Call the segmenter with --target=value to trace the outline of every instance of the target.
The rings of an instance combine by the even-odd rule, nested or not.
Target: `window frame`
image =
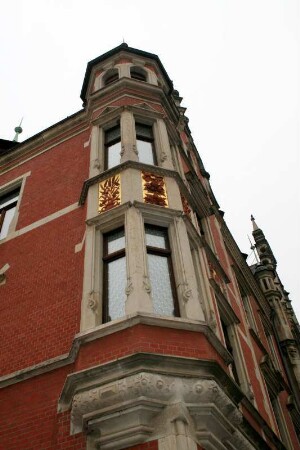
[[[138,81],[147,82],[148,80],[147,72],[142,68],[138,66],[131,66],[130,69],[130,78]],[[136,77],[137,76],[132,76],[133,73],[139,75]]]
[[[136,146],[138,153],[139,162],[146,164],[157,166],[158,164],[156,151],[155,140],[153,125],[154,124],[148,124],[141,121],[135,118],[135,130]],[[138,147],[138,141],[145,142],[147,142],[151,144],[152,155],[153,159],[153,163],[150,164],[143,161],[141,161],[139,152]],[[151,129],[151,137],[147,138],[149,137],[143,135],[137,131],[139,126]]]
[[[4,242],[10,238],[14,237],[14,233],[18,222],[20,207],[24,191],[27,178],[31,175],[31,171],[28,171],[15,179],[8,182],[0,187],[0,198],[4,197],[19,188],[19,194],[17,202],[15,211],[11,221],[9,225],[8,232],[6,236],[0,239],[0,243]]]
[[[167,259],[169,279],[170,281],[172,298],[173,298],[174,313],[172,317],[180,317],[180,311],[177,293],[174,273],[172,261],[171,250],[169,236],[168,232],[168,228],[166,227],[155,225],[148,223],[144,224],[145,237],[145,241],[146,255],[151,254],[166,258]],[[166,248],[155,247],[147,245],[146,241],[147,229],[160,230],[164,232],[165,238]],[[151,294],[151,296],[153,307],[154,314],[157,314],[154,309],[154,304],[153,299]],[[147,257],[148,275],[149,273],[148,259]],[[149,277],[150,283],[151,283],[150,275]]]
[[[103,233],[102,239],[103,245],[102,243],[103,251],[102,249],[103,276],[102,299],[102,323],[106,323],[116,319],[111,319],[109,316],[109,304],[108,281],[108,272],[109,264],[121,258],[125,257],[125,269],[126,267],[126,244],[125,227],[121,226],[108,232]],[[111,253],[108,253],[108,237],[119,232],[124,231],[124,248],[123,248]],[[125,292],[126,285],[124,285],[124,290]]]
[[[120,151],[121,153],[122,146],[121,125],[119,120],[116,124],[104,129],[104,170],[108,170],[113,168],[114,167],[115,167],[121,163],[121,154],[119,163],[110,167],[108,167],[109,157],[109,149],[114,145],[120,142]],[[119,131],[119,136],[108,141],[107,138],[107,134],[114,129],[118,129]]]
[[[109,86],[110,85],[114,83],[120,79],[119,72],[120,71],[116,68],[113,68],[106,71],[103,76],[103,87]]]

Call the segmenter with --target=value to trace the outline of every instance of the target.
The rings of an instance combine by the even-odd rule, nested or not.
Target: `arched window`
[[[107,72],[104,76],[103,83],[104,81],[104,86],[106,86],[118,80],[119,78],[119,74],[118,69],[111,69],[107,71]]]
[[[137,80],[146,82],[147,80],[147,75],[144,69],[143,69],[139,67],[134,66],[130,68],[130,70],[131,78]]]

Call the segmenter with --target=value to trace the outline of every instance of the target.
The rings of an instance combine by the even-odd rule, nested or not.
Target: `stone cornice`
[[[9,171],[16,164],[22,163],[29,158],[30,158],[50,149],[73,136],[84,131],[88,126],[88,118],[86,110],[81,110],[76,113],[42,131],[23,142],[14,150],[1,158],[1,165],[10,164]]]
[[[209,326],[201,322],[178,318],[170,318],[161,316],[141,314],[138,313],[131,316],[126,316],[125,318],[101,325],[91,330],[75,335],[70,352],[42,362],[15,372],[0,377],[0,388],[2,388],[48,372],[52,371],[73,363],[76,359],[81,345],[122,330],[141,324],[160,327],[186,330],[190,331],[203,333],[211,344],[227,364],[231,364],[232,358],[230,354],[213,332]]]
[[[79,392],[92,389],[96,386],[104,385],[110,382],[116,381],[123,377],[131,376],[142,371],[164,375],[190,378],[202,376],[204,378],[214,379],[224,388],[235,404],[239,403],[244,395],[237,387],[237,386],[219,364],[211,360],[201,360],[194,358],[190,358],[141,352],[142,353],[132,354],[107,363],[96,366],[68,375],[65,382],[58,404],[58,413],[69,409],[74,395]]]

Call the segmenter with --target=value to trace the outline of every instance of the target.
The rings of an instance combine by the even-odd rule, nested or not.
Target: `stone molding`
[[[250,442],[238,429],[243,420],[242,414],[237,406],[219,386],[216,380],[198,377],[189,378],[164,375],[142,371],[133,375],[119,379],[109,383],[76,393],[73,398],[71,409],[71,435],[84,431],[95,434],[95,448],[99,445],[105,450],[112,449],[116,450],[145,441],[150,438],[158,439],[171,434],[177,434],[181,429],[185,429],[185,434],[201,444],[201,434],[204,430],[214,436],[223,445],[228,442],[235,448],[254,450],[254,446]]]
[[[71,364],[76,360],[80,346],[100,338],[134,326],[139,324],[192,331],[203,333],[211,344],[224,360],[226,364],[230,364],[232,357],[208,325],[203,322],[195,321],[189,319],[164,317],[153,314],[137,313],[136,314],[128,315],[121,319],[104,324],[78,334],[75,336],[69,353],[64,354],[0,377],[0,389],[5,387],[59,368]]]

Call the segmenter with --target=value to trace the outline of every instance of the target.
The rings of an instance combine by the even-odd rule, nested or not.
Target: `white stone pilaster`
[[[130,63],[121,63],[123,64],[119,64],[115,66],[118,67],[119,71],[119,78],[125,77],[129,77],[130,79]]]
[[[83,295],[81,309],[81,319],[80,330],[83,331],[93,328],[101,322],[101,313],[102,309],[100,306],[100,291],[99,273],[95,280],[95,262],[99,259],[98,250],[99,247],[95,245],[96,235],[96,231],[95,227],[87,227],[86,234],[84,265],[83,290]]]
[[[171,152],[168,135],[167,130],[165,123],[163,119],[157,119],[153,127],[156,145],[158,165],[167,169],[174,170],[173,161],[172,162]]]
[[[144,225],[141,213],[134,207],[132,207],[127,210],[125,218],[126,238],[126,248],[130,250],[126,253],[127,275],[127,284],[126,291],[127,299],[125,308],[126,314],[130,314],[138,312],[154,312],[150,295],[151,290],[146,269],[146,254],[144,234]]]
[[[90,139],[90,159],[89,178],[98,175],[103,168],[103,151],[99,152],[103,147],[103,132],[99,128],[99,126],[93,126]],[[101,152],[101,157],[100,155]]]
[[[196,279],[189,241],[185,225],[182,218],[175,218],[174,222],[170,226],[170,230],[172,245],[173,262],[180,307],[181,316],[192,319],[204,321],[205,319],[202,307],[200,302]]]
[[[138,161],[138,156],[137,154],[136,143],[135,122],[133,114],[130,110],[126,109],[121,113],[121,140],[122,144],[121,157],[121,163],[122,163],[128,160]]]

